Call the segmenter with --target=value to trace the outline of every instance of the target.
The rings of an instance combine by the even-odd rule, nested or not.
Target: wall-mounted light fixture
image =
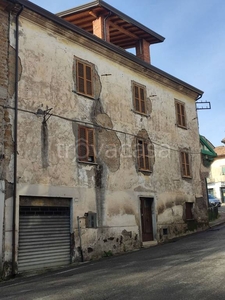
[[[36,113],[37,117],[43,117],[43,121],[42,122],[43,124],[47,122],[52,115],[51,113],[50,115],[50,110],[51,112],[52,108],[46,108],[46,110],[41,110],[43,109],[39,108]]]

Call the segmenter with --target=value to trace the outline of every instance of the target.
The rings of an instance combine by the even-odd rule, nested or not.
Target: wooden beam
[[[99,17],[92,11],[88,11],[90,12],[88,13],[96,19]]]
[[[110,21],[109,23],[108,21],[109,26],[113,27],[114,28],[128,36],[129,36],[135,39],[136,40],[140,39],[139,38],[139,37],[132,33],[128,31],[122,27],[119,26]]]

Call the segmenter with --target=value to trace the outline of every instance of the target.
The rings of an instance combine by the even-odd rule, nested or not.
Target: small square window
[[[190,162],[189,153],[184,151],[182,151],[180,152],[181,162],[181,172],[183,177],[186,177],[191,178]]]
[[[176,123],[178,127],[187,128],[186,119],[185,104],[182,102],[176,100],[175,102],[176,116]]]
[[[168,235],[168,228],[163,228],[163,235]]]
[[[94,129],[92,128],[87,127],[79,126],[79,131],[78,150],[78,157],[79,161],[84,162],[94,163],[95,161],[95,144],[94,133]]]
[[[138,84],[134,82],[132,82],[133,94],[133,100],[134,110],[139,113],[143,114],[147,114],[146,103],[146,87],[142,85]]]

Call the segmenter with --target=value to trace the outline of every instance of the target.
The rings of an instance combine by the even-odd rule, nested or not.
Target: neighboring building
[[[210,171],[210,167],[217,155],[215,151],[214,150],[215,147],[212,144],[207,138],[201,135],[200,135],[201,155],[202,155],[201,174],[202,184],[203,198],[208,200],[208,191],[207,178],[209,175]]]
[[[214,151],[216,152],[217,156],[212,164],[210,169],[210,173],[207,182],[208,180],[208,192],[213,195],[219,199],[224,203],[225,203],[225,146],[217,146],[219,147],[215,147]]]
[[[150,65],[150,45],[162,42],[164,38],[115,9],[102,1],[98,1],[67,11],[56,16],[26,0],[12,1],[0,0],[1,27],[1,50],[0,97],[1,137],[0,242],[1,270],[4,276],[41,268],[67,264],[82,259],[86,260],[140,248],[144,243],[159,242],[206,228],[208,224],[207,205],[203,190],[205,179],[201,171],[201,154],[195,101],[203,95],[202,91]],[[129,47],[136,49],[136,56],[126,51]]]

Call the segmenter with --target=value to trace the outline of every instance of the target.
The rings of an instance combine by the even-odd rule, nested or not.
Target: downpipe
[[[15,36],[16,42],[15,56],[16,54],[15,61],[15,97],[14,118],[14,179],[13,200],[13,222],[12,227],[13,225],[12,232],[12,276],[15,277],[16,273],[16,268],[15,264],[16,260],[16,209],[17,187],[17,148],[18,121],[18,81],[19,77],[18,70],[19,61],[18,57],[19,53],[19,17],[22,12],[25,6],[21,6],[20,10],[17,12],[16,17],[16,32]]]

